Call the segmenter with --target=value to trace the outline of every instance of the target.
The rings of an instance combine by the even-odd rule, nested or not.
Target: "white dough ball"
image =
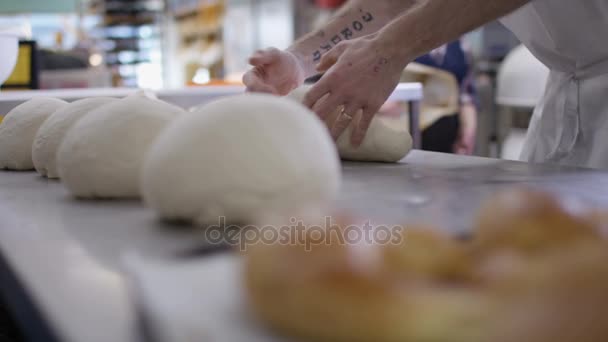
[[[56,159],[57,150],[67,131],[80,119],[93,110],[98,108],[113,101],[118,101],[115,98],[101,97],[78,100],[62,107],[53,113],[42,125],[37,132],[32,148],[32,157],[35,168],[38,173],[49,178],[58,178]]]
[[[137,198],[140,194],[140,170],[146,153],[162,129],[183,110],[167,103],[142,97],[128,97],[105,105],[89,113],[70,128],[61,143],[57,153],[57,168],[60,177],[70,192],[77,198]]]
[[[344,160],[367,162],[385,162],[392,163],[400,161],[411,151],[413,143],[410,135],[406,128],[406,124],[402,120],[389,118],[379,117],[377,114],[372,121],[363,142],[360,146],[355,148],[350,141],[355,124],[355,120],[351,123],[338,139],[337,144],[340,157]],[[306,85],[295,89],[287,97],[301,103],[311,86]],[[332,124],[340,113],[340,108],[337,108],[335,112],[327,118],[327,123]]]
[[[163,132],[150,151],[143,168],[142,187],[144,200],[163,218],[173,220],[192,220],[199,223],[216,223],[221,216],[228,222],[249,223],[260,213],[288,210],[301,207],[316,206],[332,200],[337,194],[341,180],[341,170],[338,156],[328,131],[316,115],[300,104],[279,97],[260,94],[248,94],[221,99],[210,103],[198,111],[185,114],[175,121]]]
[[[0,169],[21,170],[31,170],[35,168],[32,159],[32,146],[36,133],[45,120],[54,112],[68,103],[54,98],[36,97],[16,107],[7,114],[0,125]]]

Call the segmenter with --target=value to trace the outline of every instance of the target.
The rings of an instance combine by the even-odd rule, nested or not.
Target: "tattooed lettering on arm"
[[[342,36],[344,40],[348,40],[352,38],[353,34],[352,30],[349,28],[345,28],[345,29],[341,31]]]
[[[318,50],[316,50],[313,54],[313,60],[315,63],[320,61],[321,57],[322,57],[322,53]]]
[[[332,49],[336,45],[338,45],[341,41],[346,40],[352,39],[355,33],[355,31],[358,32],[362,31],[365,27],[365,25],[373,21],[374,17],[372,13],[363,11],[363,9],[358,9],[361,14],[360,20],[354,20],[351,24],[344,28],[336,35],[332,36],[330,40],[322,45],[320,45],[319,49],[313,52],[313,60],[315,63],[320,61],[322,55]],[[315,35],[323,39],[326,35],[326,31],[321,30]]]

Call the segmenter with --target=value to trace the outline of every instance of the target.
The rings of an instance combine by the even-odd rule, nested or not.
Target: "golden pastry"
[[[594,210],[584,215],[583,214],[584,218],[593,224],[599,232],[603,238],[608,238],[608,211]]]
[[[548,194],[529,190],[521,189],[505,191],[488,200],[486,205],[484,205],[477,220],[474,231],[474,242],[478,250],[484,253],[491,253],[505,249],[521,252],[528,255],[538,254],[553,248],[560,248],[572,241],[582,239],[597,238],[598,234],[593,225],[587,220],[569,213],[560,204],[555,198]]]
[[[563,250],[550,253],[541,258],[530,261],[519,273],[514,273],[511,278],[500,284],[492,296],[500,304],[484,325],[483,341],[504,342],[523,341],[546,342],[603,342],[608,340],[608,325],[606,320],[608,316],[608,246],[602,241],[593,241],[589,240],[575,243]]]
[[[401,243],[384,246],[383,250],[385,262],[395,272],[422,278],[427,278],[431,280],[456,282],[473,279],[472,261],[463,243],[458,241],[435,229],[429,227],[413,228],[405,228],[402,233]]]
[[[601,238],[598,227],[606,222],[605,215],[596,213],[579,216],[569,213],[550,195],[528,190],[515,190],[496,195],[483,209],[475,226],[473,242],[468,243],[457,241],[430,227],[404,227],[393,243],[379,244],[373,241],[349,241],[345,238],[347,227],[357,227],[357,222],[346,216],[334,217],[330,228],[318,212],[303,219],[305,229],[299,234],[291,230],[286,239],[278,243],[250,245],[245,256],[245,283],[251,310],[259,320],[274,330],[287,336],[316,341],[512,342],[517,341],[552,342],[608,342],[608,261],[608,242]],[[281,221],[267,221],[279,228]]]
[[[256,316],[276,331],[308,340],[325,341],[408,341],[435,340],[449,337],[451,341],[469,341],[474,332],[469,330],[468,322],[484,314],[483,298],[472,288],[461,284],[451,290],[451,280],[464,280],[468,271],[463,251],[440,235],[420,230],[413,230],[401,245],[387,247],[364,242],[351,244],[332,243],[307,245],[306,239],[311,239],[310,234],[304,234],[305,240],[291,245],[274,244],[270,245],[259,244],[250,246],[246,254],[245,281],[251,307]],[[352,226],[348,220],[342,220],[339,227]],[[429,260],[432,250],[440,251]]]

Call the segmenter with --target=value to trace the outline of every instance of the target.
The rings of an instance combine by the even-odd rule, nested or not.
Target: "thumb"
[[[276,94],[276,90],[265,82],[263,78],[259,75],[259,71],[257,67],[245,73],[242,79],[243,82],[246,87],[246,92],[256,92]]]

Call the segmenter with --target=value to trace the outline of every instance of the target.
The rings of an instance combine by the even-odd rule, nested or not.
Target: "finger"
[[[246,87],[246,92],[261,93],[265,93],[270,94],[279,95],[278,91],[274,88],[268,85],[261,83],[254,83]]]
[[[354,147],[358,147],[362,144],[365,137],[373,119],[376,113],[376,109],[369,109],[372,107],[367,107],[363,108],[363,112],[357,124],[357,127],[353,131],[351,138],[351,142]]]
[[[272,61],[272,60],[280,55],[280,50],[279,50],[275,48],[267,48],[269,49],[258,50],[250,57],[250,61],[252,60],[262,62],[262,63]]]
[[[331,114],[324,119],[325,122],[327,127],[331,130],[333,127],[338,118],[345,109],[345,105],[341,105],[336,108]]]
[[[246,72],[243,78],[243,83],[245,84],[247,92],[253,92],[272,93],[276,93],[276,90],[272,87],[264,82],[256,72],[254,70]]]
[[[347,45],[342,43],[340,43],[335,47],[324,55],[318,63],[316,68],[318,72],[325,72],[335,64],[339,59],[346,49]]]
[[[331,132],[332,137],[336,142],[353,122],[356,117],[360,114],[360,106],[354,105],[347,105],[339,116],[333,125]]]
[[[317,102],[330,92],[329,87],[326,80],[325,82],[323,78],[318,82],[308,91],[303,100],[303,104],[307,107],[313,109],[313,108]]]
[[[331,94],[326,94],[322,99],[316,102],[312,109],[318,116],[321,120],[325,120],[334,113],[335,110],[342,104],[338,96]]]
[[[270,64],[276,60],[280,54],[280,50],[273,48],[264,50],[260,50],[254,53],[249,59],[249,64],[256,66],[258,66]]]
[[[242,80],[245,86],[249,87],[251,85],[257,82],[261,81],[261,79],[259,75],[255,71],[255,69],[253,69],[248,71],[243,75]]]
[[[316,114],[316,110],[326,101],[331,94],[327,93],[322,98],[317,101],[311,110]],[[331,126],[337,117],[332,113],[333,114],[322,119],[326,124],[329,129],[331,129]],[[339,107],[335,110],[341,110],[341,107]]]

